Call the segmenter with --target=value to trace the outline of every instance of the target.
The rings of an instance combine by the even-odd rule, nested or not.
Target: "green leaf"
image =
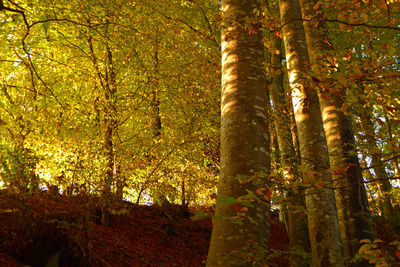
[[[255,192],[250,191],[252,190],[247,189],[246,190],[251,198],[253,198],[258,201],[261,202],[261,200],[253,193]]]
[[[208,217],[210,215],[208,214],[203,212],[199,210],[197,211],[196,212],[196,213],[191,219],[195,221],[198,220],[202,220]]]
[[[236,204],[236,202],[235,198],[234,198],[230,196],[221,196],[216,199],[220,202],[219,203],[223,204],[227,204],[231,205]]]
[[[251,202],[247,201],[238,201],[238,203],[244,206],[250,207],[254,207],[254,206]]]
[[[236,224],[243,225],[244,223],[242,221],[232,217],[227,217],[228,220]]]
[[[258,225],[257,221],[256,221],[252,218],[251,217],[247,217],[252,224]]]

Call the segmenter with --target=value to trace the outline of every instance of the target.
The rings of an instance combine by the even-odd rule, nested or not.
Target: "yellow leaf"
[[[368,254],[368,250],[369,252],[371,248],[371,244],[366,244],[362,245],[359,249],[359,253],[362,254]]]
[[[363,12],[364,13],[361,13],[362,18],[364,22],[368,20],[368,15],[367,14]]]
[[[349,105],[348,104],[344,102],[341,107],[341,112],[344,113],[346,112],[349,107]]]

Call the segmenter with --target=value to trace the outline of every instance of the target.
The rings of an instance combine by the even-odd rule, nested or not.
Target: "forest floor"
[[[109,226],[101,226],[98,205],[99,199],[95,197],[81,196],[51,196],[45,193],[34,195],[22,195],[0,192],[0,266],[15,267],[27,266],[38,267],[45,266],[49,256],[59,252],[60,258],[60,267],[87,267],[103,266],[107,267],[150,266],[160,266],[164,267],[175,266],[203,266],[206,259],[212,227],[211,218],[193,221],[175,205],[164,206],[136,206],[128,202],[122,202],[112,208]],[[285,225],[279,222],[277,214],[272,213],[270,243],[270,266],[288,266],[288,237]],[[379,238],[388,242],[393,241],[391,236],[387,235]]]

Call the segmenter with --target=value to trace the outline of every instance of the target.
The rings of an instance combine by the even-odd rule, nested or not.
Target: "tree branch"
[[[383,29],[388,29],[393,30],[400,31],[400,28],[387,25],[373,25],[365,23],[352,23],[335,19],[330,19],[324,18],[322,19],[293,19],[288,21],[284,23],[278,27],[273,29],[267,29],[271,32],[273,32],[282,28],[286,25],[294,21],[304,21],[308,22],[313,21],[323,21],[335,23],[338,23],[354,27],[359,26],[368,27],[366,28]]]

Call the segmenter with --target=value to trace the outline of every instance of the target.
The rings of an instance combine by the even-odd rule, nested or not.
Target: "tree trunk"
[[[269,203],[258,202],[253,198],[248,198],[251,202],[253,207],[247,207],[240,204],[235,204],[234,199],[248,195],[250,190],[263,199],[267,196],[268,179],[255,174],[270,172],[269,136],[267,118],[267,102],[266,77],[263,64],[264,56],[263,36],[260,29],[259,18],[252,12],[256,9],[260,9],[260,0],[223,0],[221,4],[223,13],[222,38],[222,89],[221,112],[221,169],[218,190],[218,199],[216,209],[216,216],[210,244],[207,266],[265,266],[268,249],[270,218]]]
[[[112,53],[110,48],[107,43],[107,49],[106,60],[107,64],[106,71],[105,90],[106,88],[105,97],[106,102],[104,123],[105,131],[105,156],[107,161],[106,172],[104,177],[102,193],[102,213],[101,222],[103,226],[107,226],[109,222],[109,206],[112,199],[111,192],[111,187],[114,182],[115,157],[114,150],[114,144],[113,135],[115,131],[115,102],[116,88],[117,90],[115,71],[114,72]]]
[[[355,151],[355,140],[351,120],[341,109],[344,103],[342,97],[346,92],[342,85],[329,77],[329,72],[335,72],[334,60],[332,56],[333,48],[329,41],[328,31],[323,20],[323,13],[320,9],[316,10],[314,8],[318,3],[314,0],[300,0],[303,17],[305,20],[304,25],[308,49],[313,72],[317,74],[315,81],[318,92],[319,99],[329,153],[329,157],[333,182],[342,240],[343,244],[344,256],[353,258],[357,254],[361,245],[360,240],[365,239],[374,240],[375,236],[370,224],[370,214],[367,197],[357,153]],[[346,263],[350,266],[368,266],[367,260],[362,262]]]
[[[108,225],[109,213],[109,207],[111,199],[111,187],[114,181],[114,169],[115,165],[114,148],[113,136],[116,130],[116,126],[117,124],[115,120],[116,110],[115,105],[117,88],[116,75],[113,63],[112,51],[108,43],[106,43],[104,75],[99,67],[103,64],[99,64],[96,54],[92,36],[88,33],[87,40],[90,52],[98,79],[101,86],[104,91],[104,108],[102,122],[103,120],[104,143],[104,155],[106,162],[106,169],[105,174],[102,180],[101,203],[101,222],[104,226]],[[107,34],[108,26],[108,22],[106,19],[105,27],[105,31]],[[87,19],[88,26],[92,24],[89,19]],[[100,110],[95,105],[95,107],[96,112]],[[100,115],[98,121],[100,123]]]
[[[303,25],[301,19],[301,12],[298,0],[280,0],[280,7],[281,17],[284,23],[284,39],[288,71],[289,82],[292,89],[292,99],[300,146],[300,151],[302,162],[303,179],[310,186],[306,191],[306,204],[308,212],[308,222],[311,246],[313,257],[313,262],[315,266],[342,266],[340,259],[342,256],[342,248],[334,195],[332,189],[330,174],[329,171],[328,150],[326,140],[317,93],[307,82],[302,76],[306,65],[309,61]]]
[[[393,157],[394,155],[393,161],[392,159],[394,171],[394,177],[399,177],[400,171],[400,166],[398,160],[398,158],[395,151],[396,145],[395,136],[393,136],[392,131],[392,123],[391,119],[392,115],[389,116],[389,115],[386,108],[383,108],[383,113],[385,120],[385,121],[387,128],[387,135],[388,141],[390,145],[390,152]]]
[[[122,201],[124,196],[124,188],[126,184],[126,179],[124,175],[122,175],[121,169],[121,165],[114,159],[115,160],[114,164],[115,164],[114,168],[115,172],[114,171],[115,191],[115,200],[118,201]],[[115,158],[115,154],[114,152],[114,156]]]
[[[293,145],[292,133],[290,128],[291,116],[290,107],[285,98],[285,93],[283,85],[282,55],[281,40],[274,32],[270,36],[272,52],[271,50],[271,73],[273,74],[272,83],[270,92],[273,103],[274,111],[274,121],[277,135],[276,133],[278,143],[285,182],[293,184],[301,182],[298,168],[296,154]],[[295,252],[301,250],[307,252],[309,247],[308,236],[307,218],[303,213],[298,210],[298,206],[304,206],[304,190],[299,188],[287,191],[287,200],[290,206],[288,212],[289,228],[290,252],[289,256],[290,266],[308,266],[308,264],[302,256]]]
[[[370,113],[371,113],[371,109],[363,109],[363,114],[359,114],[360,119],[365,138],[369,145],[369,151],[371,151],[370,155],[372,159],[370,164],[375,173],[376,178],[379,189],[379,197],[378,202],[383,216],[388,219],[394,215],[394,210],[391,199],[390,192],[392,190],[392,186],[389,180],[389,177],[385,169],[385,166],[381,157],[380,150],[378,146],[377,141],[375,137],[375,131]],[[362,101],[360,104],[363,105]]]
[[[162,125],[160,113],[160,101],[158,85],[159,75],[159,58],[158,49],[159,45],[158,41],[158,37],[156,34],[156,42],[154,60],[155,85],[152,91],[152,98],[151,102],[152,114],[152,123],[153,137],[155,142],[158,142],[161,136]]]
[[[111,199],[111,186],[113,182],[114,178],[114,153],[113,149],[114,149],[112,136],[113,130],[110,120],[106,120],[105,123],[106,127],[105,132],[105,156],[107,160],[106,172],[104,178],[103,183],[102,194],[102,210],[101,223],[103,226],[107,226],[109,221],[109,207]]]

